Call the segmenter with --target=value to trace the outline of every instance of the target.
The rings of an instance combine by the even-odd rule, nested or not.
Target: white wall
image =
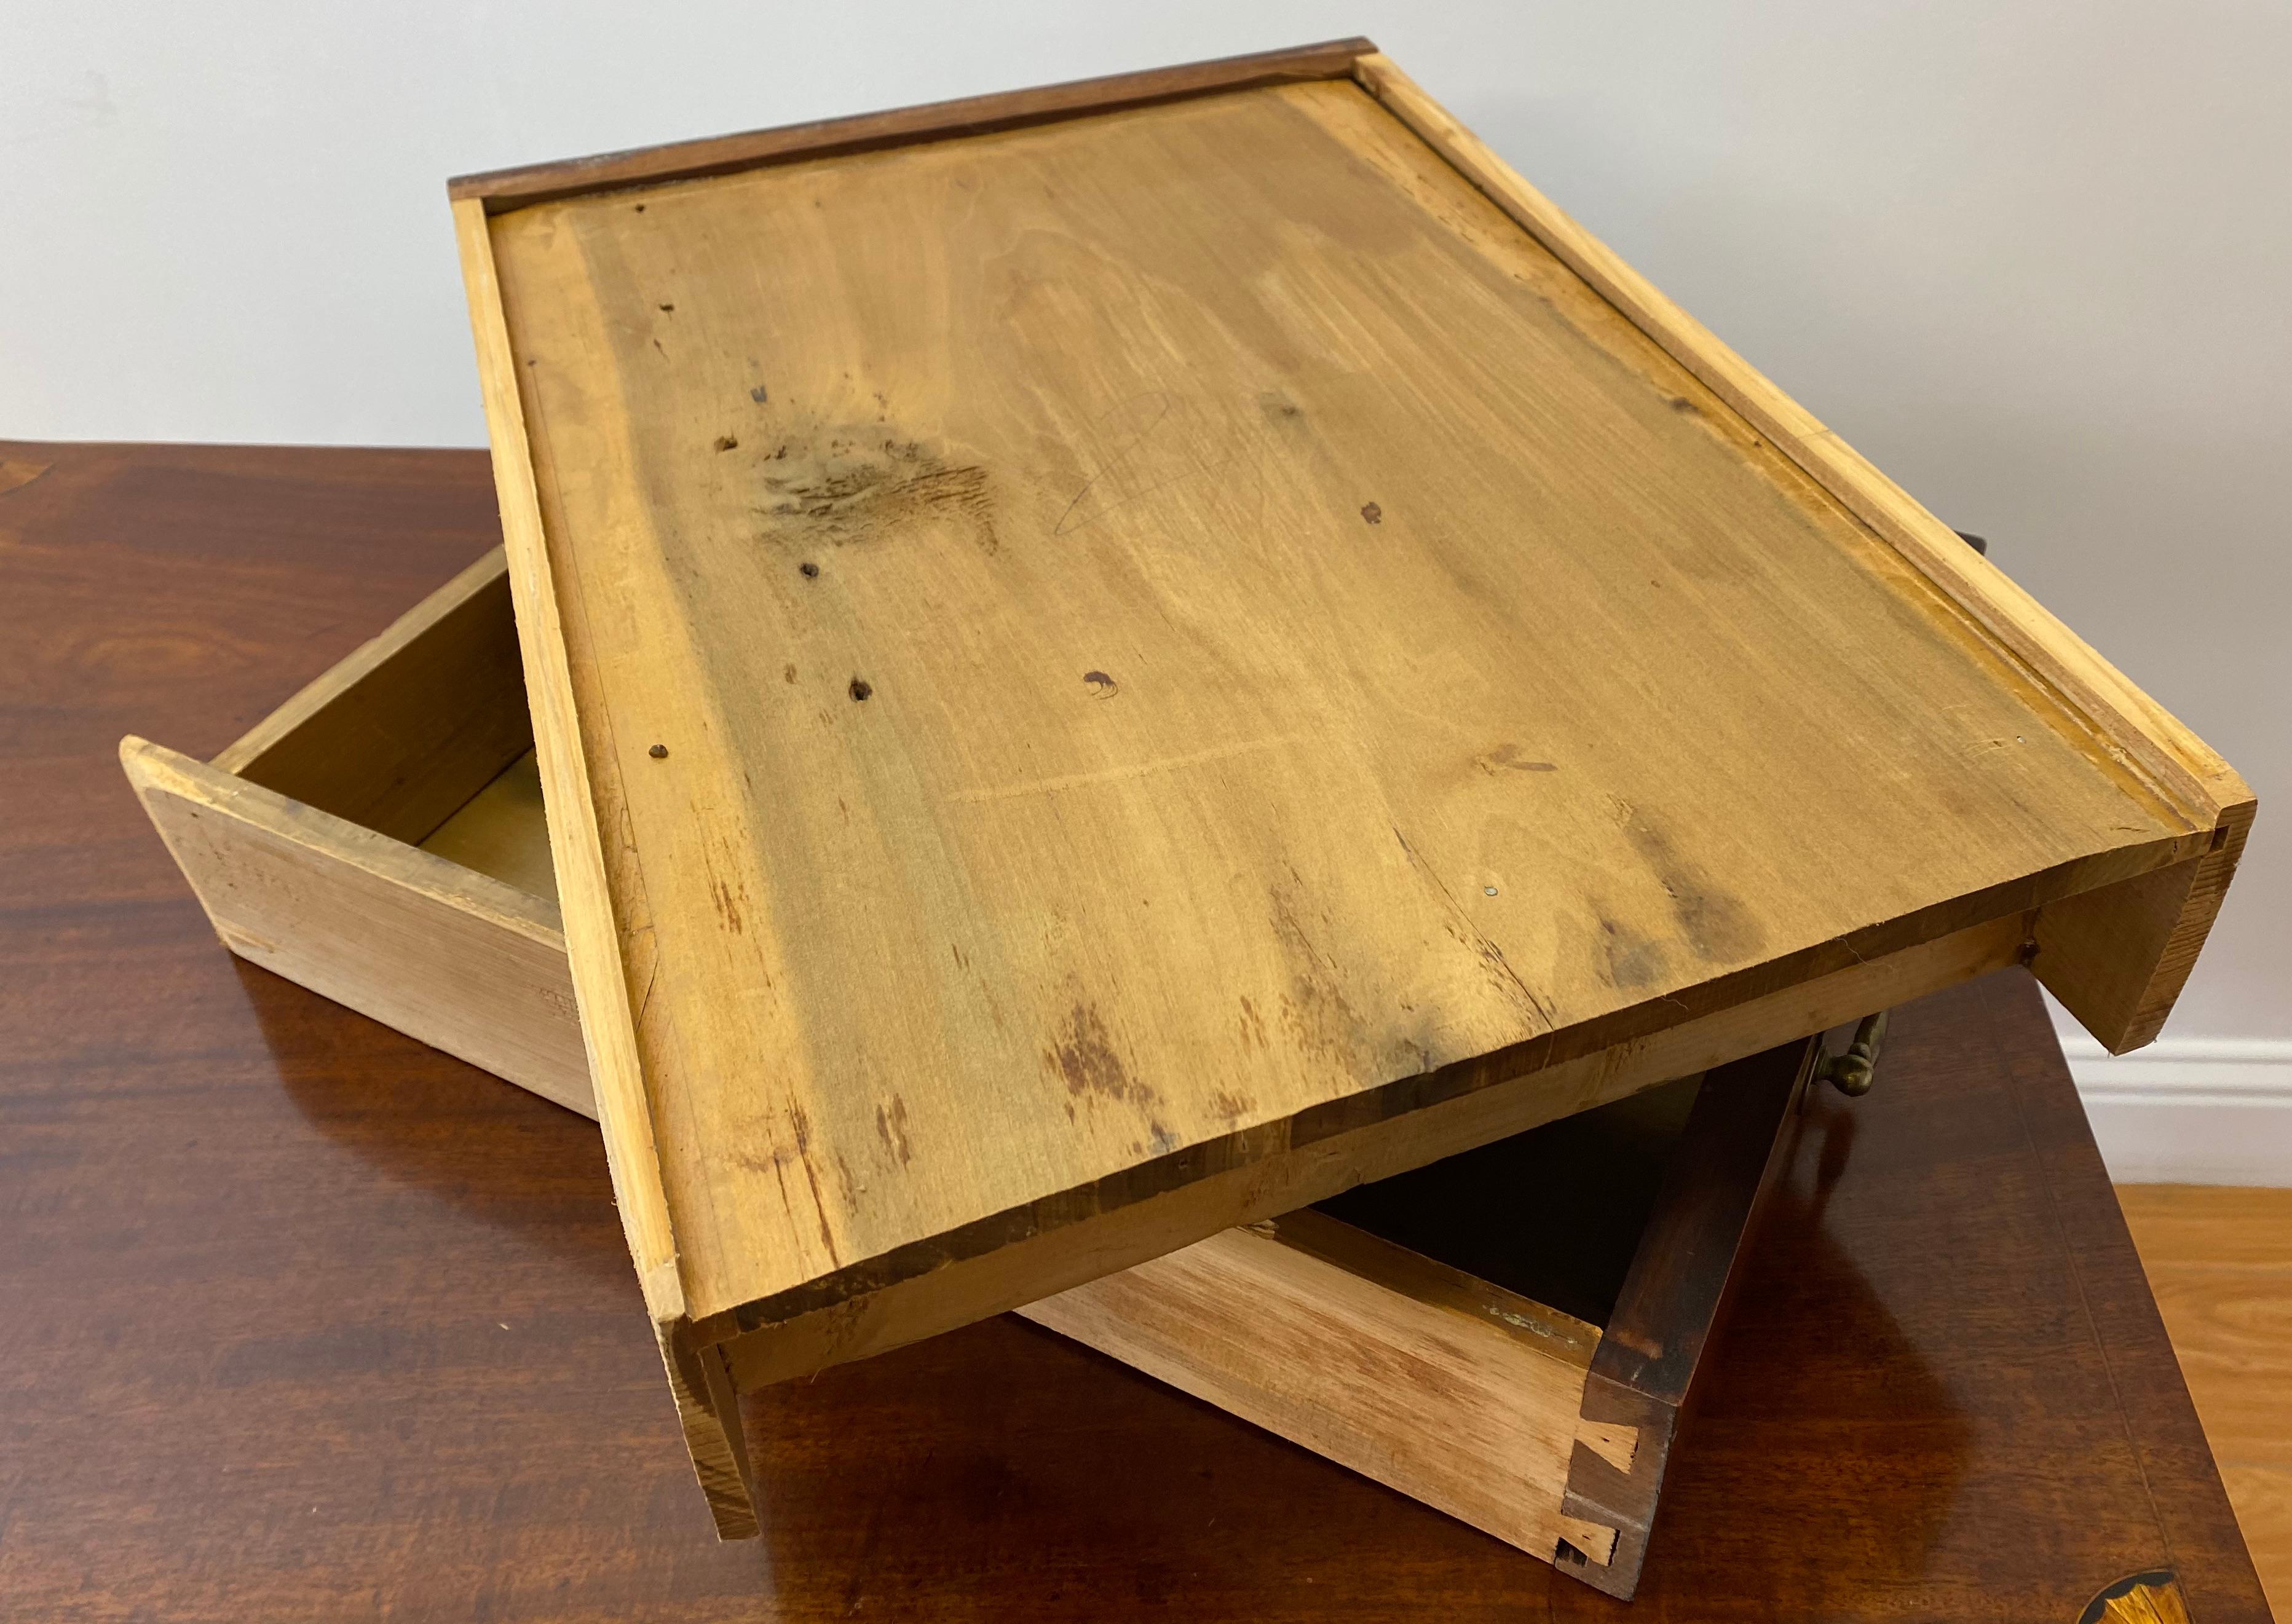
[[[0,436],[480,445],[483,435],[441,181],[454,173],[1367,31],[1542,187],[1950,522],[1991,535],[1999,561],[2240,766],[2267,802],[2292,792],[2292,553],[2280,483],[2292,440],[2292,7],[2280,3],[1751,4],[1166,4],[1137,9],[1048,4],[689,4],[397,0],[392,4],[8,1],[0,18]],[[2244,872],[2167,1038],[2230,1054],[2292,1181],[2292,840],[2264,811]]]

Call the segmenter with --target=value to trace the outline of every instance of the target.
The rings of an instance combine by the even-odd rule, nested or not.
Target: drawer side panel
[[[251,961],[563,1105],[594,1115],[562,943],[543,903],[466,870],[165,749],[133,738],[123,746],[123,761],[147,811],[228,947]]]

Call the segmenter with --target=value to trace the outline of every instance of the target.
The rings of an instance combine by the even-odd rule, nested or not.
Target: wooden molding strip
[[[607,154],[577,159],[465,175],[448,181],[453,201],[479,200],[488,214],[587,192],[706,177],[781,162],[1010,129],[1207,94],[1350,76],[1359,58],[1376,52],[1373,42],[1356,37],[1240,56]]]
[[[2252,801],[2252,792],[2214,751],[2160,708],[1984,557],[1970,550],[1943,524],[1535,189],[1380,53],[1365,52],[1352,64],[1355,81],[1522,228],[1723,399],[1917,570],[1982,633],[2097,735],[2099,744],[2197,829],[2220,827],[2230,810]]]
[[[751,1468],[736,1402],[727,1399],[719,1355],[707,1349],[683,1362],[679,1354],[692,1349],[681,1274],[606,873],[601,840],[575,714],[575,696],[526,429],[517,367],[506,330],[487,213],[477,198],[464,198],[452,205],[492,440],[492,462],[555,870],[575,997],[617,1203],[664,1360],[691,1461],[721,1539],[752,1538],[758,1531]]]
[[[546,805],[552,851],[565,918],[610,921],[612,908],[585,762],[578,747],[573,689],[527,437],[514,358],[504,325],[486,213],[473,199],[453,205],[481,378],[493,428],[492,462]],[[623,1153],[611,1160],[617,1201],[651,1316],[657,1324],[683,1319],[685,1302],[618,945],[609,927],[566,932],[599,1116],[609,1138]]]

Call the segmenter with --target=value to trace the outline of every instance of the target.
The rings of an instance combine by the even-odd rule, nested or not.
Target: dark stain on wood
[[[982,552],[992,557],[999,549],[989,475],[982,466],[951,460],[918,439],[901,438],[873,424],[819,432],[785,443],[760,464],[754,511],[766,521],[763,539],[781,543],[823,540],[835,548],[882,543],[921,524],[951,524]]]
[[[1665,974],[1668,956],[1660,944],[1625,929],[1613,920],[1602,916],[1598,921],[1600,934],[1598,946],[1605,960],[1610,984],[1621,991],[1634,991],[1658,982]]]
[[[1622,824],[1626,839],[1667,894],[1679,930],[1699,958],[1710,962],[1736,962],[1758,955],[1765,940],[1753,913],[1714,879],[1678,855],[1667,839],[1641,815],[1633,810]]]
[[[1102,1017],[1094,1006],[1078,1001],[1070,1010],[1059,1038],[1044,1051],[1046,1065],[1061,1078],[1070,1097],[1077,1100],[1094,1098],[1145,1108],[1158,1101],[1154,1089],[1129,1075],[1116,1050]]]
[[[1557,766],[1554,762],[1528,758],[1516,743],[1505,742],[1474,759],[1474,765],[1491,776],[1505,772],[1548,773],[1558,771]]]
[[[907,1132],[908,1111],[901,1096],[893,1094],[888,1107],[879,1105],[876,1113],[876,1127],[879,1137],[887,1149],[903,1168],[912,1160],[912,1146]]]

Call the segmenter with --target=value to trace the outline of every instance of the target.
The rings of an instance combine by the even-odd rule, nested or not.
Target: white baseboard
[[[2113,1181],[2120,1183],[2154,1182],[2292,1186],[2292,1039],[2165,1038],[2124,1057],[2111,1057],[2081,1031],[2061,1033],[2064,1051]]]

